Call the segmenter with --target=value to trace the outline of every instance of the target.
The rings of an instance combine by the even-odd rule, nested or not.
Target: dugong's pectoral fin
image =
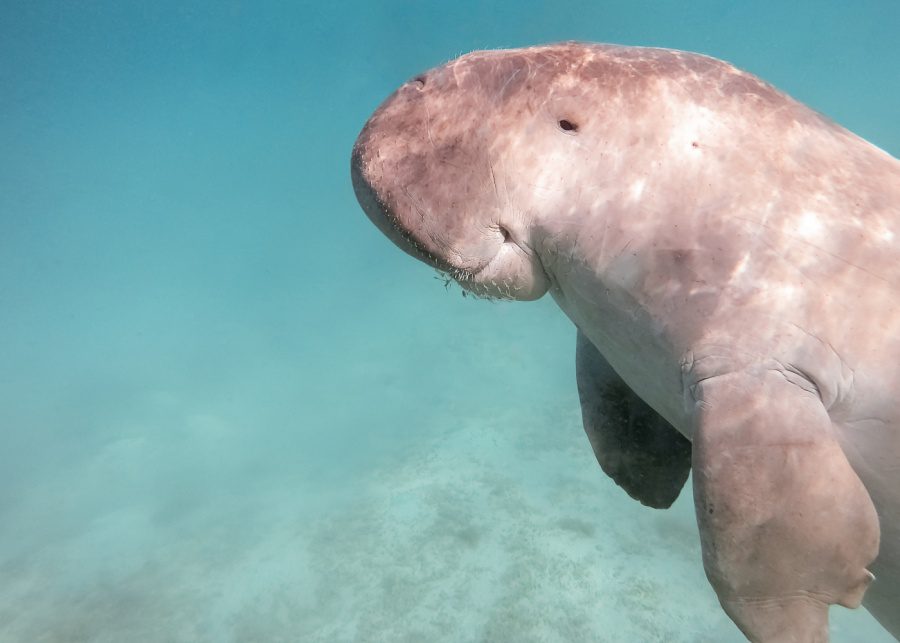
[[[690,472],[691,460],[691,443],[636,395],[615,372],[588,339],[579,330],[577,339],[576,362],[577,379],[584,428],[601,468],[634,499],[654,508],[667,508],[674,502]]]
[[[690,387],[695,401],[695,423],[693,441],[694,493],[705,571],[727,613],[751,640],[766,643],[788,641],[828,641],[828,605],[858,606],[872,577],[866,568],[878,554],[879,520],[870,497],[833,436],[833,425],[817,394],[791,383],[778,370],[762,370],[753,373],[739,372],[710,377]]]

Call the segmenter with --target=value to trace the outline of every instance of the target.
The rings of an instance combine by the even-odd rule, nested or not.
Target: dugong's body
[[[671,505],[693,466],[693,488],[706,573],[731,619],[754,641],[827,641],[827,606],[865,604],[884,626],[900,639],[900,254],[900,162],[747,73],[714,59],[676,51],[567,43],[519,50],[472,53],[413,79],[392,95],[369,120],[353,149],[352,176],[358,199],[370,218],[402,249],[454,277],[465,289],[484,296],[534,300],[548,291],[578,328],[577,369],[585,428],[602,468],[636,499],[657,508]]]

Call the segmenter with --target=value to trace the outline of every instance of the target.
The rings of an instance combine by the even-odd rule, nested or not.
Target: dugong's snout
[[[404,228],[386,202],[384,198],[380,196],[364,168],[362,160],[364,143],[359,142],[365,140],[365,129],[354,148],[351,158],[351,180],[357,200],[363,210],[371,222],[398,247],[408,254],[440,270],[450,270],[449,266],[426,250],[421,243],[417,241],[410,230]]]
[[[406,253],[440,270],[451,270],[452,266],[441,258],[429,238],[428,227],[435,224],[431,217],[426,220],[424,199],[420,199],[419,210],[416,216],[412,195],[421,181],[423,157],[423,139],[427,137],[427,125],[422,116],[421,92],[425,84],[425,75],[420,75],[404,84],[388,98],[368,120],[356,140],[351,155],[351,180],[357,200],[367,216],[385,236]]]
[[[453,277],[466,290],[482,296],[518,299],[537,299],[548,290],[547,277],[527,237],[531,233],[521,225],[520,208],[513,206],[508,185],[503,185],[491,157],[496,147],[492,124],[505,122],[503,110],[485,88],[506,80],[508,70],[497,79],[497,68],[478,57],[438,68],[412,78],[386,99],[365,124],[355,143],[351,157],[351,177],[356,197],[369,219],[396,245],[408,254]]]

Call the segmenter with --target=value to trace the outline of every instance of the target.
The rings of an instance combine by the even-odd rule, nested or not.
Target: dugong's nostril
[[[411,80],[410,83],[412,86],[420,90],[424,89],[426,82],[424,75],[419,75]]]

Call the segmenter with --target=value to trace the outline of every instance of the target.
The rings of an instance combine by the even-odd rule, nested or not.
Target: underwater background
[[[0,642],[369,642],[468,641],[736,642],[745,640],[721,610],[703,574],[689,485],[671,511],[651,511],[631,500],[598,468],[582,430],[574,376],[574,329],[549,300],[528,304],[466,300],[385,240],[357,206],[349,180],[349,149],[368,115],[402,80],[467,51],[573,39],[680,48],[717,56],[750,70],[893,154],[900,155],[900,2],[777,1],[407,2],[158,2],[6,0],[0,4]],[[886,643],[892,640],[864,610],[831,609],[834,642]]]

